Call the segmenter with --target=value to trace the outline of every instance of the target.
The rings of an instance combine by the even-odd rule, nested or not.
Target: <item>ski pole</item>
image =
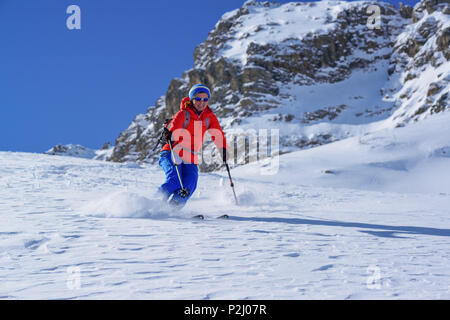
[[[171,152],[172,158],[174,163],[178,178],[180,183],[181,189],[179,192],[180,196],[184,198],[189,195],[189,191],[188,190],[184,188],[179,170],[178,166],[173,149],[171,140],[169,138],[168,142]]]
[[[225,161],[225,164],[228,174],[230,182],[230,185],[232,189],[236,204],[237,205],[238,205],[238,201],[236,195],[234,187],[234,184],[232,180],[229,167],[227,163]]]
[[[152,152],[154,152],[161,142],[161,140],[159,139],[152,150]]]
[[[152,150],[153,153],[159,145],[160,143],[164,142],[164,141],[163,137],[164,129],[160,137],[156,143],[153,149]],[[172,120],[170,119],[166,119],[165,122],[163,129],[166,128],[167,130],[170,121]]]

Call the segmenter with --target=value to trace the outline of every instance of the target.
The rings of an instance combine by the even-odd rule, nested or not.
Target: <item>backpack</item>
[[[187,110],[183,110],[185,118],[182,128],[185,129],[189,126],[191,115],[190,117],[190,112]],[[175,116],[174,114],[171,118],[165,120],[165,122],[164,127],[168,128],[170,124],[173,120]],[[208,116],[205,120],[206,124],[206,130],[208,130],[210,125],[210,120]]]

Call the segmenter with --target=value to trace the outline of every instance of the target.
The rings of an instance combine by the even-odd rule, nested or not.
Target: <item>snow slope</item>
[[[450,120],[450,114],[446,113],[434,116],[426,121],[414,123],[402,128],[392,129],[389,123],[382,121],[372,124],[371,131],[327,145],[280,156],[279,164],[280,168],[275,176],[260,174],[264,169],[264,162],[250,164],[241,168],[235,168],[235,173],[263,181],[277,181],[294,184],[299,183],[310,186],[336,187],[405,193],[437,193],[450,194],[450,128],[448,124]],[[277,167],[272,159],[272,166]]]
[[[450,157],[448,123],[450,115],[446,113],[391,131],[381,129],[359,138],[351,138],[319,147],[279,156],[279,172],[270,176],[260,174],[261,165],[251,164],[232,170],[240,205],[235,206],[225,171],[200,175],[199,187],[189,204],[179,213],[170,212],[153,198],[154,191],[164,178],[162,172],[156,166],[114,163],[76,158],[22,153],[0,152],[0,295],[3,299],[450,299],[450,215]],[[209,219],[200,221],[189,218],[198,213],[209,215]],[[229,220],[217,220],[213,217],[225,213],[231,216]]]

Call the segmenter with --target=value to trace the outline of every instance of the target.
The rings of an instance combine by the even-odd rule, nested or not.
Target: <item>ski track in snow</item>
[[[198,189],[188,205],[179,214],[169,213],[156,205],[151,196],[164,177],[157,167],[145,167],[47,155],[0,152],[0,298],[5,299],[450,299],[449,247],[450,225],[448,218],[449,196],[444,194],[407,194],[318,187],[258,181],[238,176],[234,177],[237,193],[244,205],[236,206],[225,173],[201,174]],[[137,212],[116,212],[113,217],[84,211],[103,199],[105,208],[123,205],[130,201],[137,205]],[[192,215],[201,213],[208,217],[203,221],[189,219]],[[231,215],[227,221],[213,218],[224,213]]]

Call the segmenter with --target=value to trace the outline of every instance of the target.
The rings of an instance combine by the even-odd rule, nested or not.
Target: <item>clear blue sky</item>
[[[0,151],[43,152],[57,144],[79,144],[92,148],[100,148],[107,140],[113,144],[120,132],[128,127],[135,115],[145,112],[160,96],[165,94],[171,80],[193,66],[193,52],[196,46],[205,40],[209,32],[224,13],[242,6],[245,0],[188,0],[0,0]],[[71,3],[81,7],[81,30],[69,30],[66,26],[67,15],[66,10]],[[413,5],[417,0],[406,0],[402,3]],[[398,1],[388,1],[398,6]],[[279,0],[280,4],[291,2]]]

